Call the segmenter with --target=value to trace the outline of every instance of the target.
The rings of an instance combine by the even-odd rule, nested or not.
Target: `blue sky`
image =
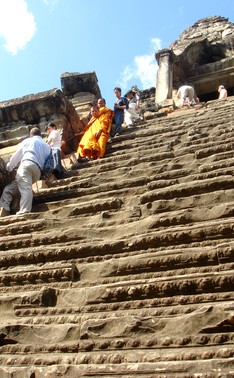
[[[121,86],[123,94],[133,85],[138,85],[139,89],[146,89],[156,85],[157,64],[154,55],[160,49],[167,47],[179,37],[182,32],[201,18],[218,15],[229,18],[229,22],[234,22],[234,0],[197,0],[193,1],[181,0],[177,1],[173,0],[132,0],[117,1],[111,0],[0,0],[0,57],[1,61],[0,78],[0,102],[30,94],[45,91],[56,87],[61,89],[60,77],[63,72],[83,72],[95,71],[98,78],[98,82],[102,95],[107,101],[107,106],[112,108],[115,101],[113,90],[114,86]]]

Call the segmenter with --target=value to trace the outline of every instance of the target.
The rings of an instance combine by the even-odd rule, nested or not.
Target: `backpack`
[[[53,155],[51,150],[50,153],[48,157],[46,158],[43,169],[41,172],[41,176],[40,179],[42,180],[46,180],[53,172],[55,168],[55,165]]]
[[[121,97],[121,98],[119,102],[120,107],[121,106],[126,105],[126,109],[130,108],[129,107],[129,103],[126,97]]]
[[[124,97],[125,106],[126,104],[126,109],[130,108],[129,107],[129,101],[125,98]]]
[[[8,171],[6,167],[6,163],[0,156],[0,197],[6,185],[10,184],[11,182],[15,180],[16,170],[15,168],[13,171]]]

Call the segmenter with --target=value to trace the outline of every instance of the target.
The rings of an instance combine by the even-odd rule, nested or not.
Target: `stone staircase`
[[[0,365],[0,378],[103,377],[151,378],[160,377],[234,377],[234,276],[234,179],[233,174],[234,96],[226,101],[211,101],[203,106],[187,110],[177,110],[167,116],[146,121],[133,129],[126,129],[121,136],[108,145],[106,158],[88,163],[73,165],[69,178],[51,183],[49,188],[42,188],[36,193],[32,213],[21,217],[13,216],[0,218]]]

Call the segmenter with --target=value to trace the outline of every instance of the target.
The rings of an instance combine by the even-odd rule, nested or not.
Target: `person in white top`
[[[55,169],[53,173],[57,179],[62,178],[64,174],[64,170],[61,161],[61,136],[58,130],[57,131],[57,127],[54,122],[50,122],[45,128],[45,129],[48,133],[47,142],[50,146],[51,147],[55,165]]]
[[[141,118],[139,114],[139,98],[137,98],[136,94],[131,90],[130,90],[125,94],[124,98],[125,96],[128,100],[129,104],[128,109],[125,110],[124,121],[125,119],[125,123],[130,129],[137,121],[141,120]]]
[[[33,199],[32,184],[39,180],[41,175],[41,170],[43,169],[45,161],[51,152],[50,146],[44,142],[41,136],[41,132],[39,128],[35,127],[30,130],[30,137],[20,143],[15,153],[11,157],[6,167],[11,172],[14,168],[18,167],[15,180],[4,188],[0,201],[0,207],[5,210],[4,214],[9,216],[11,203],[13,199],[17,194],[17,192],[20,193],[20,208],[16,215],[19,215],[31,212]]]
[[[227,91],[223,85],[220,85],[218,88],[219,97],[218,99],[222,100],[226,100],[228,95],[227,92]]]
[[[184,105],[186,105],[189,107],[195,103],[197,102],[197,97],[196,99],[194,89],[192,86],[186,85],[182,85],[178,90],[177,94],[177,98],[180,99],[180,108],[183,108]]]

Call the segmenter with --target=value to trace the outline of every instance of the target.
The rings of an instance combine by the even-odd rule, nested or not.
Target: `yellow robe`
[[[88,157],[88,152],[92,159],[96,159],[105,155],[105,150],[109,135],[112,123],[114,112],[110,109],[102,106],[99,110],[99,114],[98,118],[92,117],[90,121],[86,127],[87,129],[84,134],[79,144],[78,148],[78,152],[81,157]],[[95,135],[99,130],[102,130],[101,136],[97,139]]]

